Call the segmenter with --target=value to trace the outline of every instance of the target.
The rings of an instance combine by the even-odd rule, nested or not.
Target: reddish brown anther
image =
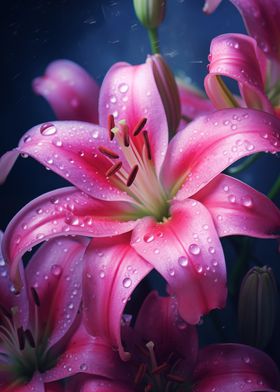
[[[151,150],[148,134],[148,133],[145,129],[143,132],[144,141],[146,148],[147,152],[147,156],[150,161],[152,159]]]
[[[113,175],[117,172],[119,171],[122,166],[122,162],[118,161],[120,162],[118,162],[109,168],[106,173],[106,177],[109,177]]]
[[[132,170],[128,177],[126,185],[129,187],[131,186],[134,181],[137,174],[139,168],[138,165],[135,165]]]
[[[32,348],[35,348],[35,342],[32,334],[30,330],[28,329],[24,331],[24,332],[26,339]]]
[[[179,376],[180,375],[172,374],[171,373],[167,375],[167,378],[172,381],[179,382],[177,383],[182,383],[186,381],[183,377]]]
[[[109,114],[108,117],[108,129],[109,137],[110,141],[112,141],[114,137],[114,133],[111,131],[115,126],[114,116],[111,114]]]
[[[129,147],[130,143],[129,135],[128,130],[127,126],[126,128],[125,126],[123,129],[123,139],[125,147]]]
[[[105,147],[101,146],[98,148],[101,153],[106,156],[112,159],[118,159],[119,157],[120,156],[113,151]]]
[[[135,384],[139,384],[142,380],[147,370],[147,365],[143,363],[139,365],[139,367],[135,376],[134,381]]]
[[[19,347],[21,351],[24,350],[25,344],[25,337],[23,328],[22,326],[17,329],[17,333],[18,339]]]
[[[163,371],[164,371],[169,368],[169,365],[165,362],[160,365],[156,367],[152,370],[152,374],[158,374],[162,372]]]
[[[137,136],[141,131],[144,127],[147,121],[147,118],[141,118],[143,119],[139,120],[135,127],[133,129],[132,134],[135,136]]]
[[[39,307],[40,305],[40,299],[38,294],[35,288],[33,287],[31,287],[31,292],[35,305]]]

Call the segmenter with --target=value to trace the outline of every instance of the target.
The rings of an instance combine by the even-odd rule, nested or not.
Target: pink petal
[[[3,235],[2,231],[0,231],[0,294],[1,304],[9,313],[12,307],[16,307],[20,310],[17,314],[17,318],[19,325],[21,325],[26,329],[29,318],[29,304],[26,287],[25,277],[24,273],[24,269],[21,259],[19,263],[19,268],[21,279],[24,283],[23,290],[15,296],[15,289],[10,279],[10,270],[9,266],[5,261],[2,254],[1,247]]]
[[[182,115],[191,120],[195,118],[200,115],[206,114],[211,112],[215,109],[212,104],[200,91],[195,89],[194,87],[183,82],[181,80],[177,81],[179,92],[181,104]]]
[[[73,184],[86,193],[100,199],[109,200],[132,200],[125,191],[121,191],[113,181],[113,177],[107,178],[106,173],[112,165],[112,161],[99,151],[100,146],[107,148],[118,154],[121,161],[125,161],[116,140],[110,141],[107,130],[96,125],[87,123],[71,121],[64,121],[41,124],[32,128],[22,138],[19,145],[18,150],[21,153],[30,155],[41,163]]]
[[[72,379],[67,385],[66,392],[78,392],[76,391],[83,392],[132,392],[135,390],[129,386],[119,382],[115,381],[108,380],[103,378],[88,376],[84,375],[75,378],[73,382]]]
[[[84,286],[84,312],[86,325],[90,333],[95,336],[99,336],[105,338],[110,344],[118,349],[121,357],[124,360],[129,358],[129,354],[125,352],[122,346],[120,335],[121,319],[125,306],[129,298],[140,281],[151,271],[152,266],[142,259],[129,244],[130,240],[130,235],[127,234],[113,239],[93,239],[87,251],[85,257],[85,264],[83,284]]]
[[[273,58],[279,62],[280,60],[280,28],[279,24],[280,16],[280,4],[278,0],[230,0],[237,8],[240,12],[249,34],[256,39],[260,48],[264,51],[266,55]]]
[[[45,392],[63,392],[65,391],[65,387],[61,384],[57,382],[55,382],[51,383],[45,384]]]
[[[29,391],[36,392],[45,392],[44,383],[43,385],[43,380],[40,374],[35,373],[32,378],[28,383],[19,383],[19,381],[13,379],[13,383],[5,387],[0,384],[1,388],[1,392],[31,392]]]
[[[153,157],[158,172],[167,149],[168,137],[168,129],[166,117],[159,93],[154,78],[152,70],[152,65],[149,61],[144,64],[135,66],[125,63],[117,63],[109,70],[103,82],[100,93],[99,105],[100,123],[103,126],[107,126],[107,120],[108,114],[113,114],[116,120],[125,119],[131,131],[141,118],[147,118],[147,122],[145,128],[148,132]],[[142,148],[140,144],[137,148]]]
[[[122,221],[119,217],[125,218],[125,214],[130,212],[125,203],[106,202],[92,198],[72,187],[67,187],[47,193],[39,197],[28,204],[15,216],[8,226],[5,233],[3,243],[3,249],[6,260],[11,263],[11,277],[15,284],[19,284],[19,278],[17,273],[20,257],[29,249],[35,245],[45,240],[63,235],[103,236],[107,236],[119,234],[132,230],[138,221]]]
[[[265,238],[275,238],[280,231],[280,211],[271,200],[264,195],[238,180],[228,176],[220,174],[198,193],[194,197],[206,206],[210,212],[215,223],[219,236],[232,235],[240,234],[254,237]]]
[[[85,238],[77,237],[77,239],[61,237],[56,239],[51,240],[40,247],[29,262],[26,269],[27,285],[28,289],[35,288],[40,300],[40,306],[38,307],[39,325],[39,334],[48,336],[48,347],[52,346],[60,340],[68,331],[75,319],[80,306],[82,293],[81,288],[82,284],[83,256],[87,245],[89,241]],[[33,309],[30,313],[35,315],[35,308],[37,307],[31,299]]]
[[[202,188],[226,168],[239,159],[254,153],[262,151],[266,151],[274,153],[280,150],[280,120],[273,116],[267,113],[250,109],[224,109],[196,119],[192,122],[183,130],[177,133],[169,145],[166,157],[161,172],[161,178],[167,189],[172,189],[172,195],[176,195],[176,199],[184,199],[191,196]]]
[[[99,337],[92,337],[86,332],[82,323],[72,336],[65,349],[62,355],[60,355],[56,364],[53,368],[44,373],[44,381],[47,382],[58,380],[80,373],[85,373],[108,378],[121,380],[130,377],[129,369],[127,369],[119,358],[118,353],[112,350],[111,346]]]
[[[214,12],[217,7],[218,7],[222,0],[206,0],[204,4],[203,10],[206,14],[210,14]]]
[[[12,168],[15,163],[18,156],[18,152],[16,150],[12,150],[5,153],[5,154],[0,157],[0,185],[4,183],[8,175]]]
[[[44,76],[34,79],[33,84],[33,88],[36,93],[43,96],[50,104],[56,115],[59,120],[79,120],[97,123],[98,119],[98,102],[99,88],[96,83],[84,69],[74,62],[67,60],[58,60],[49,64],[45,72]]]
[[[219,109],[230,107],[223,93],[217,80],[217,76],[225,76],[233,79],[237,81],[242,96],[247,106],[253,108],[260,109],[274,114],[273,108],[265,93],[264,86],[266,75],[266,60],[261,50],[257,47],[257,43],[253,38],[240,34],[224,34],[213,39],[211,43],[209,59],[210,60],[209,69],[209,73],[205,79],[205,88],[208,95],[215,107]]]
[[[201,350],[197,367],[194,372],[193,382],[196,386],[193,392],[209,392],[211,388],[215,388],[215,392],[237,392],[242,391],[246,392],[263,391],[275,391],[279,390],[280,384],[280,377],[279,372],[276,366],[269,356],[263,352],[249,346],[234,344],[217,344],[208,346]]]
[[[184,377],[189,378],[193,367],[197,360],[198,348],[198,336],[195,327],[189,325],[182,320],[178,313],[176,301],[170,297],[159,297],[157,293],[153,291],[148,296],[140,308],[134,328],[135,332],[141,337],[144,342],[152,341],[154,343],[157,360],[164,362],[173,351],[184,361]]]
[[[170,212],[171,216],[165,223],[158,223],[152,218],[143,218],[133,232],[132,245],[141,256],[154,266],[167,281],[170,287],[170,293],[175,295],[178,303],[179,312],[185,321],[191,324],[198,323],[202,315],[215,308],[220,308],[224,306],[226,298],[226,272],[223,251],[210,214],[204,206],[198,202],[189,199],[183,202],[173,202]]]

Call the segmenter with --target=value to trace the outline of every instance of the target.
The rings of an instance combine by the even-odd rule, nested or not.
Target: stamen
[[[174,374],[171,374],[171,373],[167,375],[167,377],[169,380],[181,383],[184,383],[186,380],[182,377],[178,375]]]
[[[24,333],[26,338],[28,342],[32,348],[35,348],[36,344],[35,346],[35,342],[32,334],[30,330],[28,328]]]
[[[114,132],[113,134],[112,130],[115,126],[114,116],[111,114],[109,114],[108,117],[108,129],[109,137],[110,141],[112,141],[114,137]]]
[[[128,177],[126,185],[129,187],[131,186],[134,181],[138,171],[139,167],[138,165],[135,165],[132,170]]]
[[[135,384],[139,384],[142,380],[145,374],[147,369],[147,365],[143,363],[139,366],[139,367],[135,376],[134,381]]]
[[[147,121],[147,118],[143,118],[139,120],[135,127],[134,127],[132,132],[133,136],[137,136],[141,131],[144,127]]]
[[[122,166],[122,162],[118,161],[120,162],[118,162],[109,168],[106,173],[106,177],[109,177],[113,175],[117,172],[119,171]]]
[[[39,296],[35,288],[33,287],[31,287],[31,291],[34,303],[35,303],[35,305],[39,307],[40,305],[40,301]]]
[[[112,159],[118,159],[119,157],[120,156],[113,151],[105,147],[101,146],[100,145],[99,150],[103,155],[104,155]]]
[[[128,130],[128,128],[127,127],[123,127],[123,140],[125,147],[129,147],[130,143],[129,135]]]
[[[150,161],[152,159],[151,150],[148,134],[148,133],[145,129],[143,132],[144,141],[146,148],[147,152],[147,156]]]
[[[169,368],[169,366],[165,361],[164,363],[156,367],[152,370],[152,374],[157,374],[162,373],[160,372],[167,370],[165,369]]]
[[[22,326],[17,329],[17,333],[18,339],[19,347],[21,351],[24,350],[25,344],[25,337],[23,328]]]

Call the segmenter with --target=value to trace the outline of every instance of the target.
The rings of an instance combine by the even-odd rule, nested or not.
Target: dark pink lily
[[[280,384],[280,374],[275,364],[266,354],[249,346],[234,344],[220,344],[212,345],[198,351],[198,340],[195,327],[186,324],[179,316],[175,300],[169,297],[161,298],[153,291],[146,299],[140,310],[133,328],[129,326],[129,318],[123,319],[122,332],[123,341],[126,348],[130,353],[130,358],[126,363],[126,374],[119,374],[119,378],[109,379],[84,375],[71,379],[66,390],[70,392],[78,391],[83,392],[99,392],[166,391],[173,390],[199,392],[229,392],[278,391]],[[99,318],[99,313],[95,313],[95,318],[90,310],[88,316],[88,322],[94,330],[96,321],[103,323]],[[104,318],[103,329],[108,327]]]
[[[123,239],[124,248],[136,252],[144,267],[138,276],[140,280],[147,274],[146,264],[154,268],[169,282],[170,290],[177,298],[181,315],[188,323],[197,323],[201,315],[216,307],[223,307],[226,299],[226,272],[223,252],[218,236],[242,234],[266,238],[275,238],[279,229],[279,211],[270,200],[246,185],[230,177],[220,174],[225,168],[240,158],[262,150],[273,152],[279,151],[279,120],[270,114],[244,109],[227,109],[199,118],[177,134],[168,145],[168,132],[165,113],[154,79],[150,62],[137,66],[131,66],[125,63],[117,63],[108,73],[100,90],[99,107],[100,125],[72,121],[47,123],[34,127],[24,135],[17,150],[7,153],[2,159],[0,166],[19,153],[30,155],[52,170],[70,181],[75,187],[56,190],[36,199],[22,209],[12,221],[6,230],[3,247],[5,255],[11,264],[11,273],[14,283],[19,285],[18,263],[22,254],[35,245],[45,240],[62,235],[81,235],[92,237],[110,237],[128,233]],[[122,301],[122,275],[115,293],[117,301]],[[125,263],[125,257],[120,261]]]
[[[84,372],[109,376],[112,371],[111,378],[116,374],[109,364],[104,362],[105,358],[109,360],[117,355],[111,351],[111,347],[89,336],[83,327],[78,313],[81,301],[83,263],[81,261],[88,241],[84,238],[73,239],[63,237],[52,240],[42,246],[33,256],[25,270],[21,262],[19,266],[21,277],[24,285],[20,293],[16,295],[15,290],[9,279],[9,268],[1,255],[0,262],[0,391],[27,392],[58,392],[64,390],[57,381],[74,374]]]

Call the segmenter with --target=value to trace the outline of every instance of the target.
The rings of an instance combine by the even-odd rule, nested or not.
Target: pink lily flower
[[[111,347],[100,342],[88,335],[81,323],[81,318],[78,312],[80,308],[82,286],[81,282],[83,265],[81,262],[88,240],[84,238],[71,239],[62,237],[50,241],[42,246],[33,256],[25,270],[21,262],[19,266],[21,277],[24,285],[20,293],[15,296],[15,289],[9,279],[9,267],[0,254],[0,387],[1,391],[26,392],[57,392],[65,390],[56,380],[60,380],[73,374],[84,372],[109,376],[110,372],[112,377],[116,375],[117,370],[112,369],[109,363],[104,362],[105,357],[109,360],[117,355],[111,351]]]
[[[233,392],[278,391],[280,386],[280,374],[275,364],[266,354],[252,347],[236,344],[218,344],[209,346],[199,351],[196,328],[187,324],[179,317],[175,301],[172,297],[160,298],[155,292],[151,292],[142,305],[133,328],[129,326],[129,317],[124,320],[122,326],[122,335],[124,344],[131,354],[130,360],[126,361],[126,378],[121,377],[109,380],[105,378],[95,377],[84,375],[72,379],[66,388],[67,392],[77,391],[87,392],[152,391],[167,391],[171,390],[201,392]],[[98,312],[95,318],[90,310],[88,314],[90,324],[95,328],[95,322],[100,322]],[[104,318],[103,329],[108,327]],[[88,294],[93,293],[90,289]]]
[[[213,39],[210,46],[209,65],[209,72],[205,79],[205,89],[210,99],[216,108],[222,108],[235,106],[235,103],[227,95],[220,81],[220,76],[224,76],[235,80],[238,84],[243,101],[241,105],[266,111],[267,112],[277,114],[280,103],[278,87],[270,88],[271,82],[269,79],[268,65],[266,57],[253,38],[242,34],[224,34]],[[237,105],[241,104],[238,101]]]
[[[256,39],[258,45],[269,58],[279,63],[280,63],[280,28],[279,24],[280,14],[280,4],[278,0],[229,0],[236,6],[242,17],[249,34]],[[220,0],[206,0],[203,10],[207,13],[212,13],[222,1]]]
[[[280,212],[268,198],[239,181],[221,174],[224,169],[238,159],[259,151],[279,152],[279,120],[267,113],[245,109],[225,109],[197,119],[181,131],[177,133],[168,146],[168,132],[165,114],[149,62],[138,66],[131,66],[125,63],[118,63],[110,69],[101,87],[99,103],[100,126],[87,123],[70,121],[41,124],[33,128],[24,135],[16,151],[6,153],[1,162],[7,162],[7,155],[28,154],[71,182],[75,186],[50,192],[34,200],[22,209],[10,223],[5,233],[3,248],[5,256],[11,264],[11,276],[16,285],[20,286],[18,263],[22,254],[35,245],[45,240],[62,235],[82,235],[88,237],[111,237],[126,233],[122,240],[126,250],[134,249],[143,264],[142,278],[147,272],[146,267],[147,263],[158,271],[168,282],[171,293],[176,296],[182,317],[190,323],[197,323],[202,315],[214,308],[223,308],[226,297],[226,270],[223,252],[219,236],[242,234],[264,238],[275,238],[279,229]],[[121,268],[116,273],[116,278],[119,283],[115,294],[117,301],[122,301],[123,296],[117,293],[122,290],[123,272]],[[132,271],[126,271],[126,277],[131,279]]]

